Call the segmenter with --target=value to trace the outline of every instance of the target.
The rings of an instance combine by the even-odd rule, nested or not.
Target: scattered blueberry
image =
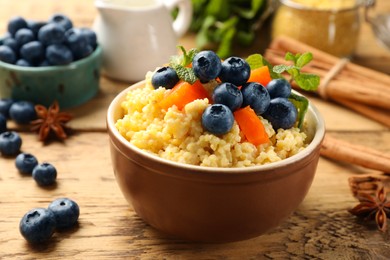
[[[43,45],[38,41],[32,41],[22,46],[20,50],[20,54],[21,58],[25,60],[30,64],[38,64],[42,62],[44,60],[45,56],[45,50]]]
[[[54,213],[51,210],[42,208],[35,208],[26,213],[21,220],[19,226],[19,230],[22,235],[28,242],[33,243],[40,243],[45,242],[51,238],[55,230],[56,226],[56,221]]]
[[[27,28],[27,23],[25,19],[19,16],[18,16],[11,18],[8,23],[8,32],[13,36],[15,35],[18,30],[23,28]]]
[[[73,26],[72,22],[66,15],[57,13],[59,14],[54,14],[49,20],[49,21],[47,22],[52,23],[59,25],[64,28],[65,32],[66,31],[72,28]]]
[[[268,110],[262,115],[265,118],[270,121],[274,129],[276,130],[280,128],[284,129],[288,129],[294,126],[297,118],[297,110],[295,106],[287,99],[278,97],[271,100]]]
[[[235,84],[236,86],[240,86],[246,83],[250,76],[250,67],[248,63],[243,59],[239,57],[231,57],[222,62],[222,67],[219,76],[222,82],[229,82]]]
[[[0,101],[0,113],[8,119],[9,117],[9,110],[11,106],[14,102],[14,100],[10,98],[1,98]]]
[[[289,82],[287,80],[283,79],[273,79],[268,83],[266,87],[268,91],[271,98],[272,99],[278,97],[288,98],[290,96],[291,92],[291,86]]]
[[[212,97],[213,102],[219,104],[223,104],[230,108],[231,111],[234,111],[242,106],[243,98],[241,91],[238,87],[231,83],[226,82],[220,84],[215,88],[213,92]]]
[[[194,56],[192,63],[192,67],[195,75],[199,78],[201,82],[207,82],[216,78],[219,74],[221,70],[221,61],[220,59],[215,52],[211,51],[202,51],[200,52]]]
[[[52,211],[54,213],[56,220],[56,227],[59,229],[64,229],[69,228],[73,226],[77,223],[79,216],[80,212],[78,204],[74,201],[68,198],[60,198],[55,200],[49,204],[48,209]]]
[[[9,110],[9,114],[11,119],[12,119],[18,124],[27,124],[31,122],[32,120],[36,119],[36,114],[35,107],[33,103],[29,101],[15,101],[11,106]]]
[[[242,107],[248,106],[248,105],[255,111],[257,115],[261,115],[262,114],[267,110],[270,103],[270,97],[268,92],[267,89],[260,84],[255,82],[249,82],[242,85],[241,91],[243,96],[243,100]]]
[[[55,44],[48,46],[46,49],[46,54],[45,56],[47,61],[52,65],[66,65],[72,62],[73,60],[73,55],[70,49],[64,45],[62,44]]]
[[[18,154],[15,160],[15,165],[19,172],[25,174],[32,174],[33,169],[38,165],[38,161],[36,157],[33,155],[29,153],[21,153],[19,154]]]
[[[55,23],[49,23],[40,28],[38,32],[38,38],[41,43],[46,46],[53,44],[60,44],[64,42],[65,38],[65,29],[61,26]]]
[[[12,49],[10,47],[2,45],[1,47],[0,45],[0,60],[7,63],[14,64],[16,61],[16,55]]]
[[[7,130],[7,121],[6,117],[2,114],[0,112],[0,134],[6,132]]]
[[[92,47],[89,43],[87,38],[85,36],[80,29],[73,28],[68,30],[65,33],[65,42],[66,44],[72,52],[75,60],[80,59],[88,56],[93,52],[93,48]]]
[[[167,89],[169,89],[173,88],[179,80],[179,78],[176,72],[173,68],[169,67],[164,67],[160,68],[153,74],[152,79],[152,84],[155,89],[159,88],[161,86]]]
[[[202,115],[202,124],[205,129],[211,133],[216,135],[220,135],[225,134],[230,131],[233,125],[234,121],[234,117],[232,111],[226,106],[222,104],[214,104],[207,107],[204,111]]]
[[[16,41],[18,46],[20,47],[27,43],[35,40],[35,38],[34,34],[31,30],[26,28],[22,28],[16,32],[15,37],[14,37]]]
[[[33,169],[32,174],[33,179],[41,186],[46,186],[54,184],[56,180],[57,174],[56,168],[51,164],[49,163],[41,163],[43,164],[39,164]]]
[[[22,144],[22,140],[19,135],[19,134],[13,131],[7,131],[0,134],[0,151],[2,155],[9,156],[13,156],[17,155],[20,151],[21,146]]]

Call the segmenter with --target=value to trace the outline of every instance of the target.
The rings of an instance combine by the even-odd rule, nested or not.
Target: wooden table
[[[123,258],[150,259],[160,258],[169,259],[222,259],[226,258],[259,259],[315,258],[322,259],[382,259],[390,256],[389,231],[382,235],[374,225],[364,225],[346,211],[358,203],[349,190],[348,179],[352,175],[376,172],[366,169],[321,158],[313,184],[306,198],[298,209],[277,228],[259,237],[244,241],[226,244],[207,244],[182,241],[159,232],[144,223],[127,204],[116,183],[112,169],[105,126],[105,114],[108,104],[117,93],[129,84],[101,77],[101,90],[95,98],[86,104],[70,110],[76,118],[68,124],[75,130],[75,134],[64,142],[53,141],[45,145],[38,141],[36,135],[10,124],[11,128],[20,131],[23,142],[22,150],[36,155],[39,161],[46,161],[54,164],[58,171],[57,186],[45,190],[38,186],[31,177],[19,174],[14,165],[14,159],[0,157],[0,259],[36,259],[40,258],[93,259]],[[21,236],[18,229],[20,219],[29,210],[36,207],[46,207],[54,198],[67,196],[78,202],[81,212],[78,226],[72,230],[55,234],[50,243],[34,247],[29,245]],[[332,103],[322,101],[313,97],[312,100],[322,113],[326,122],[328,134],[353,142],[376,148],[384,152],[390,153],[390,133],[389,129],[356,113]],[[69,15],[77,26],[90,26],[96,14],[92,0],[69,0],[65,1],[45,0],[36,1],[32,0],[1,0],[0,5],[0,32],[5,30],[8,19],[16,14],[33,19],[47,19],[53,12],[62,12]],[[355,61],[375,69],[390,73],[390,52],[377,44],[369,27],[364,24]],[[390,2],[386,0],[378,0],[378,10],[390,12]],[[187,36],[182,41],[184,45],[190,46],[194,44],[191,37]]]

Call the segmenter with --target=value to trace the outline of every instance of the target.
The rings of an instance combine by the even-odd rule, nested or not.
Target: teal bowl
[[[77,106],[86,102],[96,95],[99,89],[99,83],[102,54],[102,50],[99,45],[91,55],[68,65],[60,66],[30,67],[17,66],[12,64],[5,63],[0,61],[0,98],[12,98],[16,100],[24,100],[48,106],[55,100],[57,100],[61,108],[68,108]]]

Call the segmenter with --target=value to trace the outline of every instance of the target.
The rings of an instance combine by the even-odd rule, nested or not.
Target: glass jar
[[[352,56],[358,41],[360,26],[359,11],[359,7],[362,6],[364,1],[360,0],[279,0],[280,4],[276,11],[272,25],[272,37],[274,38],[280,35],[285,35],[324,51],[339,57],[343,57]]]

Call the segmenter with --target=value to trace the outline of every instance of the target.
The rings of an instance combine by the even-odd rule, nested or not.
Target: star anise
[[[50,132],[53,132],[58,138],[62,140],[67,138],[67,133],[66,135],[65,128],[66,128],[65,124],[72,119],[72,115],[68,113],[64,112],[60,112],[60,108],[58,102],[54,101],[51,106],[47,109],[44,105],[35,105],[35,110],[37,114],[38,119],[32,121],[31,123],[33,131],[38,131],[40,141],[45,141],[48,137]]]
[[[387,196],[384,187],[377,190],[375,197],[365,193],[358,194],[356,197],[360,203],[348,211],[352,214],[365,219],[366,220],[371,220],[375,219],[379,230],[383,232],[387,231],[387,218],[390,218],[390,201],[387,200]]]

